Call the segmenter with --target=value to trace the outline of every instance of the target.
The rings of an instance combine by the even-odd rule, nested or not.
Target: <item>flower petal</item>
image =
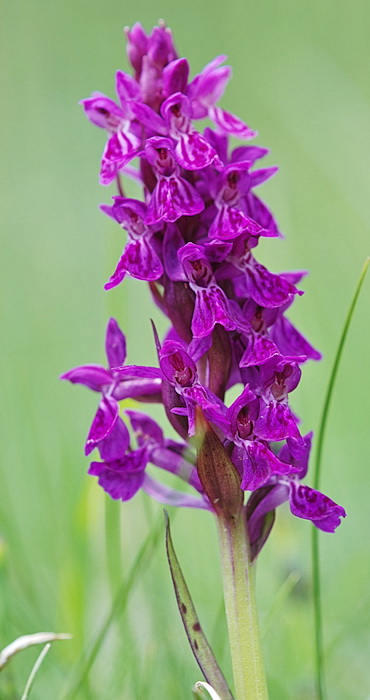
[[[85,446],[85,455],[89,455],[96,446],[111,433],[119,415],[119,407],[116,400],[111,397],[104,397],[100,402],[97,412],[95,416],[88,435]]]
[[[123,459],[130,442],[130,438],[128,430],[122,419],[118,417],[113,428],[107,437],[100,441],[98,447],[101,458],[106,462],[111,462],[116,460]]]
[[[204,208],[204,202],[193,186],[181,177],[172,176],[167,178],[161,176],[152,194],[148,209],[146,220],[147,225],[152,225],[160,221],[173,222],[185,215],[193,215],[201,212]]]
[[[192,495],[177,491],[162,484],[146,474],[145,477],[142,488],[147,494],[159,502],[166,505],[175,506],[197,508],[211,510],[209,503],[202,497],[197,497]]]
[[[124,364],[126,357],[126,340],[125,336],[120,329],[117,322],[114,318],[110,318],[107,326],[105,344],[106,353],[110,367],[118,366]]]
[[[76,367],[70,370],[60,376],[60,379],[64,379],[74,383],[82,384],[95,391],[101,391],[104,386],[109,386],[112,381],[112,377],[108,370],[101,366],[93,364]]]
[[[212,106],[209,110],[209,117],[221,130],[238,138],[247,140],[255,138],[258,134],[258,132],[254,131],[236,116],[220,108],[221,107]]]
[[[292,482],[291,487],[290,508],[292,513],[299,517],[312,520],[313,524],[317,527],[327,532],[334,532],[336,528],[340,525],[340,517],[346,517],[346,513],[344,509],[329,498],[323,494],[305,485],[299,484]]]
[[[226,330],[235,330],[236,324],[232,318],[228,305],[227,297],[221,288],[216,285],[212,284],[207,288],[197,289],[195,305],[192,322],[192,330],[195,337],[204,337],[210,334],[217,323],[221,324]]]
[[[274,401],[270,401],[268,405],[261,412],[255,426],[255,434],[262,439],[270,441],[279,441],[289,437],[301,438],[296,422],[290,410],[288,405]]]

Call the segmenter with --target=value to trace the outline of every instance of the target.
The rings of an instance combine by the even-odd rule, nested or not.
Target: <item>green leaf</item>
[[[178,606],[185,630],[194,656],[205,678],[210,685],[215,688],[220,697],[220,700],[232,700],[233,697],[220,668],[215,658],[212,650],[204,634],[180,566],[174,549],[170,531],[170,526],[168,514],[165,510],[166,540],[166,545],[167,555]]]

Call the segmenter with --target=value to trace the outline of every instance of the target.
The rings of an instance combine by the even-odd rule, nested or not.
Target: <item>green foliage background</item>
[[[117,700],[186,699],[200,674],[189,652],[172,593],[161,534],[135,579],[127,605],[115,616],[89,674],[83,674],[84,665],[118,588],[126,580],[139,549],[153,528],[161,528],[162,508],[141,495],[124,505],[109,502],[87,474],[82,444],[96,406],[95,394],[58,382],[58,374],[83,362],[104,362],[104,331],[108,316],[115,314],[129,338],[129,362],[150,364],[155,360],[149,318],[154,312],[144,285],[132,279],[108,294],[102,290],[123,246],[119,231],[96,208],[113,194],[98,185],[98,166],[105,135],[87,123],[77,102],[97,89],[114,97],[114,71],[127,68],[122,27],[140,20],[148,31],[162,16],[173,29],[179,54],[189,57],[193,75],[218,53],[226,53],[235,73],[222,104],[259,130],[258,143],[271,148],[269,163],[280,165],[280,174],[263,187],[263,196],[277,215],[287,241],[262,241],[257,256],[274,271],[309,268],[304,297],[297,301],[290,317],[324,354],[323,363],[307,365],[292,405],[303,420],[303,430],[317,429],[325,387],[343,320],[364,258],[369,254],[370,198],[369,194],[370,90],[368,77],[370,9],[368,0],[298,0],[202,1],[198,2],[91,0],[0,0],[1,36],[2,107],[0,113],[2,144],[1,345],[0,648],[21,634],[47,630],[72,632],[74,640],[53,646],[37,678],[32,697],[36,699]],[[369,313],[369,281],[358,304],[335,393],[324,456],[323,490],[346,507],[349,516],[335,535],[322,536],[324,616],[329,697],[341,700],[370,697],[369,652],[370,603],[369,512]],[[310,573],[310,523],[295,520],[282,508],[274,532],[260,559],[258,576],[259,602],[272,700],[313,700],[313,640]],[[183,511],[171,515],[175,545],[200,615],[223,665],[229,672],[214,526],[210,515]],[[18,656],[0,676],[0,700],[19,699],[38,650],[31,649]]]

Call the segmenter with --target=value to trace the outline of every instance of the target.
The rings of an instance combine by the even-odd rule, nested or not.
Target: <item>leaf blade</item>
[[[194,656],[206,680],[210,685],[221,696],[221,700],[233,700],[233,697],[221,670],[215,658],[212,650],[204,634],[191,597],[175,552],[171,536],[169,519],[167,511],[164,511],[165,515],[166,537],[166,551],[178,606],[187,637]]]

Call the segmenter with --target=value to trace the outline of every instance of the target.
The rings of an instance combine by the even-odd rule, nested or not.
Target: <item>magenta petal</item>
[[[244,337],[246,344],[246,348],[239,363],[239,367],[244,367],[262,365],[274,356],[279,355],[279,351],[275,344],[270,339],[266,337],[251,331],[249,335]]]
[[[168,131],[167,127],[164,120],[150,107],[148,105],[141,103],[135,103],[131,105],[131,107],[133,113],[140,123],[147,127],[151,131],[157,133],[155,134],[167,135]]]
[[[195,363],[185,350],[183,346],[179,343],[171,340],[166,340],[159,354],[160,367],[164,375],[169,382],[177,385],[183,388],[192,386],[196,380],[197,376],[197,372]]]
[[[309,359],[317,360],[321,360],[321,355],[301,334],[291,323],[287,318],[280,314],[277,318],[271,329],[271,336],[282,354],[288,356],[305,356]]]
[[[245,453],[243,459],[243,474],[241,486],[244,490],[253,490],[261,486],[274,474],[293,474],[298,473],[299,469],[290,464],[283,462],[269,449],[267,445],[257,441],[249,442],[245,441],[244,444]]]
[[[146,221],[149,226],[161,221],[174,222],[183,215],[193,215],[201,212],[204,208],[204,202],[193,186],[183,179],[179,177],[172,176],[167,178],[161,177],[158,182],[152,194],[148,209]]]
[[[98,447],[101,457],[104,461],[109,462],[123,458],[130,442],[130,438],[128,430],[122,419],[118,417],[113,428],[107,437],[100,441]]]
[[[117,322],[114,318],[110,318],[107,326],[105,344],[106,353],[110,367],[118,366],[124,364],[126,357],[126,340],[124,335],[120,329]]]
[[[162,430],[158,424],[149,416],[138,411],[126,410],[125,412],[129,418],[139,446],[142,447],[149,439],[159,444],[162,444],[164,439]]]
[[[197,508],[211,510],[209,503],[202,497],[198,497],[177,491],[156,481],[146,473],[143,485],[143,490],[150,496],[159,502],[166,505],[175,506]]]
[[[252,193],[248,193],[246,201],[247,201],[247,214],[251,217],[263,227],[263,231],[261,235],[268,237],[282,237],[277,224],[271,212],[263,202]]]
[[[106,185],[110,184],[116,175],[129,161],[133,159],[138,152],[140,145],[140,140],[134,135],[128,132],[119,131],[111,136],[107,143],[103,153],[100,175],[100,180],[101,184]]]
[[[181,134],[180,138],[175,149],[175,157],[180,166],[188,170],[198,170],[206,167],[216,161],[217,165],[222,166],[222,163],[214,149],[202,135],[195,131],[191,130],[187,133]]]
[[[292,481],[291,486],[290,508],[293,514],[299,517],[311,520],[318,528],[328,532],[334,532],[340,523],[340,517],[346,517],[346,513],[344,509],[322,493],[304,485]]]
[[[223,205],[218,211],[214,220],[209,230],[209,239],[230,240],[235,238],[243,232],[247,232],[253,235],[259,235],[262,231],[262,227],[255,221],[245,214],[238,208],[225,205]]]
[[[268,448],[258,441],[244,442],[243,467],[243,472],[241,484],[241,488],[244,490],[254,490],[260,487],[267,482],[271,474],[271,465],[269,457],[272,453]]]
[[[207,106],[213,104],[218,101],[224,92],[226,85],[231,75],[231,68],[227,66],[220,67],[220,64],[226,60],[226,55],[220,55],[214,59],[204,67],[200,74],[197,75],[190,84],[188,90],[188,94],[193,103],[194,114],[194,118],[201,118],[207,115]],[[202,105],[204,110],[202,112]]]
[[[127,245],[117,265],[116,269],[110,278],[108,282],[104,285],[105,289],[109,289],[119,284],[123,279],[126,273],[137,279],[149,281],[159,279],[163,273],[163,266],[158,256],[150,244],[147,236],[143,236],[142,238],[130,241]]]
[[[233,136],[247,140],[255,138],[259,132],[254,131],[236,116],[218,107],[214,106],[209,109],[209,116],[219,128],[225,132],[233,135]]]
[[[80,102],[83,106],[87,117],[93,124],[111,131],[117,128],[123,117],[123,113],[120,107],[111,99],[100,93],[96,93],[90,98],[85,99]]]
[[[165,99],[174,93],[180,92],[184,93],[186,89],[189,73],[189,66],[188,62],[184,57],[171,62],[164,68],[162,76],[162,91]]]
[[[104,397],[100,403],[89,432],[85,446],[85,454],[88,455],[97,446],[99,442],[106,438],[112,430],[119,416],[119,407],[116,400],[111,397]]]
[[[268,484],[252,493],[246,505],[246,514],[251,548],[252,560],[258,555],[265,543],[271,530],[273,523],[273,518],[269,527],[265,530],[266,520],[266,516],[287,500],[288,500],[290,491],[288,483],[278,483],[273,485]]]
[[[252,179],[252,183],[251,187],[255,187],[263,183],[277,173],[279,169],[277,166],[272,166],[272,167],[256,170],[250,173]]]
[[[141,91],[139,83],[131,76],[119,70],[116,74],[116,91],[121,103],[123,110],[127,112],[127,102],[133,100],[140,100],[141,96]]]
[[[255,434],[262,439],[270,441],[279,441],[291,437],[301,438],[298,428],[288,405],[271,401],[262,411],[255,425]]]
[[[313,433],[311,432],[304,436],[304,445],[303,447],[299,441],[298,446],[298,451],[296,448],[296,440],[292,438],[288,438],[286,444],[281,449],[278,454],[279,459],[287,463],[291,464],[298,469],[299,478],[303,479],[306,475],[308,468],[308,464],[312,441]]]
[[[254,163],[257,160],[265,156],[269,153],[269,149],[257,146],[239,146],[232,151],[231,158],[231,162],[250,161]]]
[[[186,281],[187,279],[183,269],[183,267],[178,257],[177,252],[184,244],[184,240],[176,225],[172,225],[168,224],[166,228],[163,240],[163,250],[162,248],[164,264],[167,276],[174,281]]]
[[[119,163],[109,160],[108,160],[103,157],[101,162],[101,166],[100,170],[99,179],[100,184],[107,186],[115,179],[119,171]]]
[[[119,261],[115,270],[108,280],[104,285],[104,290],[109,290],[119,285],[123,280],[127,273],[126,266],[122,260],[123,255]]]
[[[251,391],[247,383],[241,394],[237,398],[229,407],[226,414],[228,419],[230,423],[233,434],[236,434],[238,430],[238,415],[242,409],[248,406],[248,411],[252,410],[253,414],[254,415],[250,414],[250,418],[254,420],[258,415],[258,399],[257,402],[257,406],[252,402],[256,402],[256,398],[255,394]],[[257,408],[257,411],[254,409]]]
[[[113,499],[125,501],[131,499],[143,484],[145,473],[145,467],[147,462],[145,449],[140,449],[128,454],[123,459],[112,462],[102,462],[104,463],[93,462],[90,466],[88,473],[94,476],[98,476],[98,483]]]
[[[262,265],[253,260],[253,264],[248,266],[247,279],[246,279],[248,291],[253,300],[261,306],[268,308],[273,308],[278,307],[288,302],[294,294],[302,294],[297,289],[281,276],[271,273]]]
[[[163,378],[163,374],[159,368],[145,366],[131,365],[126,365],[122,367],[111,368],[112,370],[123,378],[136,378],[150,379]]]
[[[221,325],[227,330],[234,330],[236,325],[231,316],[226,296],[222,289],[215,285],[211,285],[207,288],[197,289],[195,305],[192,322],[192,330],[195,337],[204,337],[210,334],[218,322]]]
[[[72,369],[60,376],[60,379],[65,379],[73,383],[82,384],[95,391],[101,391],[103,387],[111,384],[112,380],[111,374],[102,366],[92,364],[77,367]]]

